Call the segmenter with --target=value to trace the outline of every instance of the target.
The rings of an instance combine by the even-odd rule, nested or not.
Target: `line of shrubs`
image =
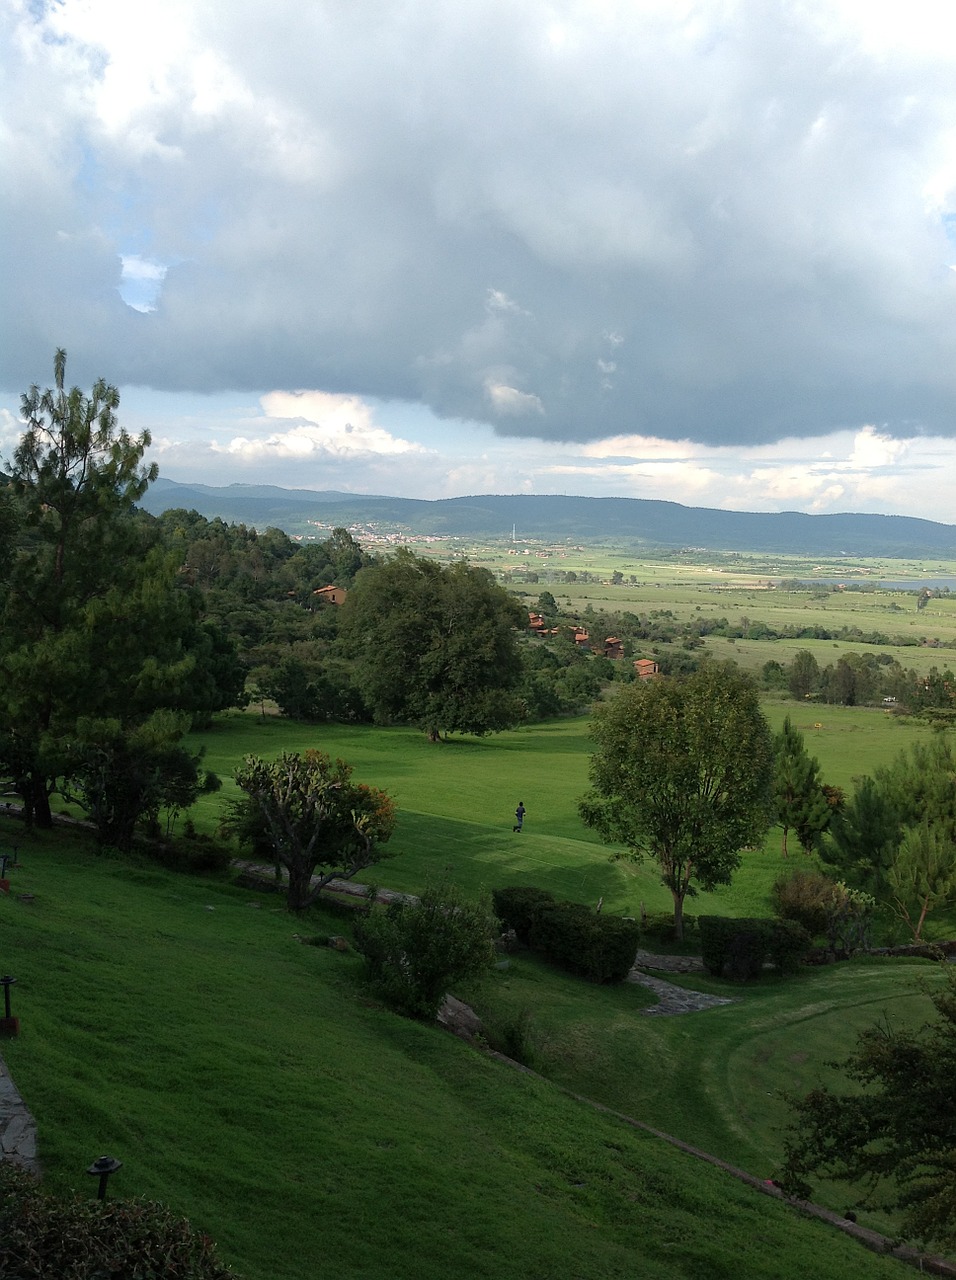
[[[801,923],[790,919],[736,918],[700,916],[698,920],[703,964],[711,975],[737,981],[744,981],[758,977],[767,965],[783,976],[795,974],[811,946],[811,936]]]
[[[632,968],[639,943],[639,925],[637,921],[597,912],[579,903],[557,899],[548,891],[528,886],[492,890],[492,898],[495,914],[505,927],[513,929],[518,941],[541,955],[549,962],[597,983],[621,982]]]

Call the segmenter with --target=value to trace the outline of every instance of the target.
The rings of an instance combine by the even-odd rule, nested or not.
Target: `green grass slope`
[[[304,925],[266,896],[98,857],[76,836],[30,837],[8,819],[0,820],[0,838],[22,845],[12,894],[0,896],[3,967],[20,979],[13,991],[23,1035],[3,1046],[8,1065],[39,1123],[42,1157],[52,1186],[90,1186],[83,1169],[105,1151],[125,1161],[110,1193],[158,1197],[208,1231],[247,1280],[312,1280],[316,1275],[401,1280],[405,1277],[647,1278],[792,1277],[825,1272],[832,1280],[902,1276],[902,1269],[657,1141],[565,1097],[548,1083],[513,1071],[442,1032],[390,1015],[362,996],[356,955],[301,945],[300,932],[337,927],[320,917]],[[638,1018],[646,993],[629,987],[618,992],[617,1018],[631,1024],[636,1049],[649,1023]],[[643,1118],[658,1123],[675,1119],[655,1101]],[[590,1086],[595,1082],[579,1071],[568,1074]]]

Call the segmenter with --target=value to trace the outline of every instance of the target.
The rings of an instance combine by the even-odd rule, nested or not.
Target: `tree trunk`
[[[431,743],[438,743],[442,741],[440,730],[436,728],[430,728],[427,732],[428,741]]]
[[[298,912],[303,910],[308,906],[311,892],[311,883],[312,867],[294,860],[288,867],[289,878],[287,896],[287,910]]]
[[[25,797],[27,801],[28,819],[40,829],[51,829],[53,824],[50,803],[50,794],[47,787],[47,779],[39,773],[35,772],[29,776],[29,795]]]
[[[672,894],[674,902],[674,936],[677,941],[683,941],[683,919],[684,893],[676,891],[672,889]]]

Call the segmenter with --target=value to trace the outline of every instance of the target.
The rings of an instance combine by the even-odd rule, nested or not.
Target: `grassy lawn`
[[[75,833],[28,836],[17,821],[0,817],[0,844],[21,843],[13,894],[0,896],[0,939],[24,1033],[2,1051],[40,1126],[43,1160],[53,1186],[83,1186],[85,1165],[105,1151],[124,1160],[114,1191],[160,1198],[210,1232],[246,1280],[310,1280],[325,1266],[345,1277],[554,1277],[794,1277],[818,1273],[822,1250],[832,1278],[902,1275],[899,1264],[880,1259],[623,1124],[574,1102],[554,1087],[564,1086],[691,1142],[764,1178],[778,1166],[785,1113],[780,1091],[805,1089],[851,1048],[856,1030],[884,1015],[898,1022],[922,1019],[929,1006],[918,980],[937,977],[932,966],[876,962],[810,971],[791,982],[764,981],[741,990],[701,977],[677,981],[741,998],[722,1008],[678,1018],[643,1017],[651,996],[638,985],[596,989],[519,955],[470,998],[495,1031],[520,1022],[546,1081],[516,1073],[435,1029],[399,1019],[366,997],[356,954],[303,945],[302,938],[346,931],[349,923],[324,911],[293,919],[274,897],[98,855]],[[356,777],[387,788],[399,803],[392,858],[373,869],[376,883],[413,891],[445,872],[474,894],[508,883],[535,883],[562,895],[630,913],[668,909],[670,899],[652,867],[617,863],[576,817],[576,799],[587,786],[587,721],[568,719],[486,739],[461,738],[436,746],[409,729],[297,725],[252,713],[233,713],[196,739],[226,786],[196,807],[196,825],[212,831],[241,755],[318,747],[353,762]],[[845,786],[929,729],[861,708],[805,708],[780,700],[766,703],[775,728],[791,713],[829,780]],[[765,914],[772,880],[801,856],[783,860],[773,831],[762,848],[748,852],[732,886],[689,903],[691,913]],[[839,1209],[851,1202],[845,1190],[823,1187],[819,1198]],[[510,830],[518,798],[529,808],[524,833]],[[930,933],[952,934],[953,917],[940,917]]]
[[[883,1019],[895,1026],[917,1026],[933,1013],[928,993],[941,980],[936,966],[927,962],[867,961],[809,970],[790,981],[771,978],[738,988],[700,975],[672,979],[681,986],[735,997],[736,1003],[681,1017],[633,1017],[634,996],[627,986],[584,991],[572,978],[561,978],[529,954],[519,954],[474,1003],[493,1020],[521,1019],[537,1061],[549,1078],[626,1113],[648,1119],[663,1130],[727,1159],[760,1178],[777,1173],[788,1114],[784,1093],[804,1093],[819,1083],[840,1084],[838,1074],[824,1064],[847,1053],[858,1031]],[[822,1187],[817,1199],[840,1211],[856,1198],[844,1187]],[[860,1211],[860,1221],[879,1230],[892,1231],[892,1219]]]
[[[356,954],[302,945],[301,934],[341,931],[341,922],[319,913],[304,921],[291,918],[268,896],[99,857],[76,836],[26,837],[17,824],[1,819],[0,837],[22,844],[13,894],[0,897],[4,965],[20,979],[13,992],[23,1034],[3,1046],[8,1065],[40,1125],[41,1152],[50,1185],[90,1190],[83,1168],[104,1151],[124,1160],[110,1193],[158,1197],[211,1233],[247,1280],[310,1280],[327,1269],[342,1277],[532,1277],[538,1280],[732,1276],[780,1278],[817,1274],[824,1249],[832,1280],[903,1275],[900,1264],[866,1254],[858,1246],[616,1120],[571,1101],[546,1082],[515,1072],[440,1031],[392,1016],[363,996]],[[576,1003],[590,1023],[564,1040],[594,1041],[593,1050],[550,1060],[557,1077],[598,1095],[597,1046],[616,1062],[603,1095],[671,1128],[679,1117],[663,1105],[665,1069],[644,1098],[612,1083],[646,1074],[660,1052],[653,1020],[638,1018],[647,996],[640,988],[578,989],[540,974],[532,979],[539,1011]],[[703,1127],[711,1083],[675,1041],[668,1052]],[[608,1040],[601,1028],[611,1019],[622,1029]],[[729,1126],[718,1115],[707,1136]]]
[[[442,744],[429,744],[421,733],[405,728],[384,729],[368,726],[305,726],[247,711],[219,717],[213,730],[195,738],[206,750],[205,762],[224,779],[223,793],[202,799],[196,809],[197,826],[214,830],[225,798],[235,793],[231,780],[237,762],[249,751],[271,759],[282,750],[316,747],[351,761],[357,778],[387,789],[398,801],[398,830],[387,848],[394,855],[371,872],[376,884],[412,893],[446,872],[472,893],[512,884],[536,884],[573,899],[595,904],[603,896],[606,908],[632,914],[669,910],[673,903],[652,864],[634,865],[610,861],[610,850],[579,820],[575,804],[588,785],[589,744],[586,717],[556,721],[484,738],[454,738]],[[923,722],[869,708],[807,707],[782,699],[766,699],[764,707],[773,728],[778,730],[787,714],[804,734],[808,750],[820,759],[824,781],[850,789],[855,778],[891,761],[906,745],[933,732]],[[800,864],[801,854],[781,858],[779,830],[771,829],[761,847],[747,852],[731,886],[695,897],[686,907],[691,914],[768,914],[770,887],[780,874]],[[928,921],[928,937],[942,936],[956,927],[956,917],[943,914]],[[529,813],[520,837],[511,831],[517,799],[523,799]]]

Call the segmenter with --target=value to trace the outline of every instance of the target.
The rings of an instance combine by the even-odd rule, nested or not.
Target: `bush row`
[[[701,916],[699,922],[703,964],[710,974],[736,981],[745,981],[759,976],[767,964],[781,974],[793,974],[810,948],[811,938],[806,929],[796,921],[759,918],[733,918]]]
[[[497,889],[492,894],[495,913],[505,926],[513,929],[519,941],[541,954],[550,962],[598,983],[623,981],[633,965],[639,941],[639,926],[636,921],[598,913],[579,903],[556,900],[550,892],[529,887]]]

